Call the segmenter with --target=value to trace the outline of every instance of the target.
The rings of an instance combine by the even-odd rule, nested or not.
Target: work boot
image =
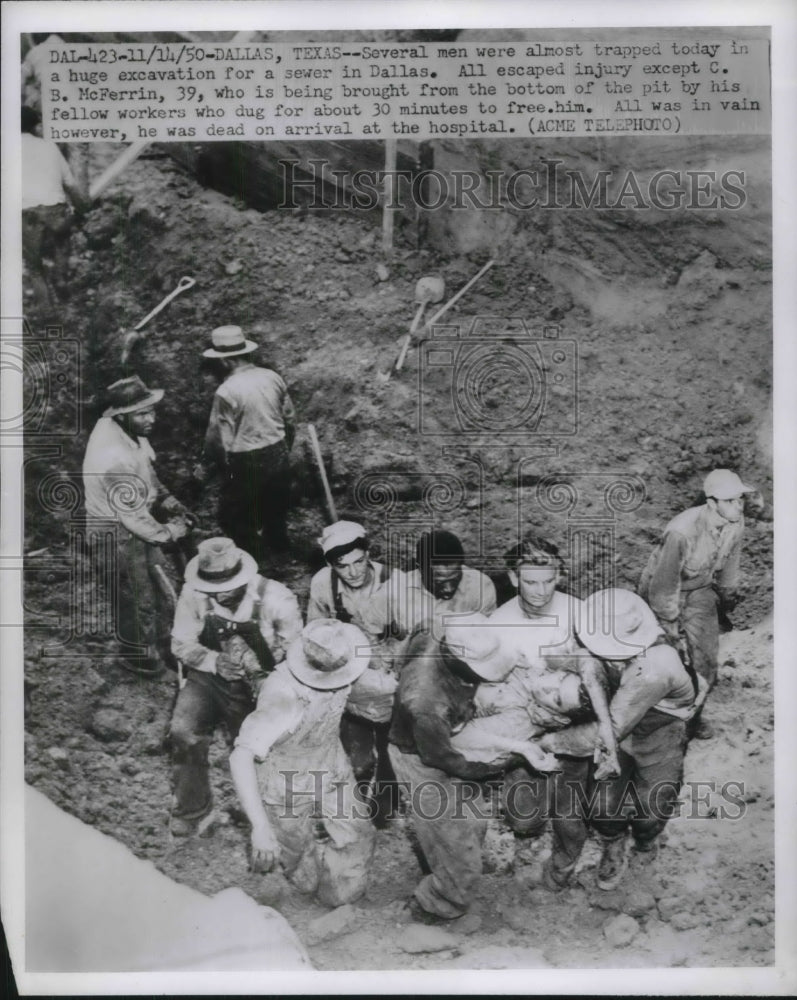
[[[700,740],[709,740],[715,737],[715,732],[711,724],[701,717],[694,733],[694,738]]]
[[[571,872],[557,873],[554,869],[552,864],[549,859],[544,865],[542,871],[541,887],[551,892],[559,892],[568,887]]]
[[[635,853],[641,855],[646,862],[650,862],[656,858],[659,850],[659,841],[657,837],[646,841],[641,841],[635,838],[633,842],[633,849]]]
[[[597,881],[598,888],[605,890],[614,889],[619,883],[626,869],[628,861],[626,836],[624,835],[611,839],[603,839],[603,849],[598,868]]]
[[[459,919],[459,917],[448,918],[428,911],[423,908],[416,898],[412,897],[406,904],[405,909],[410,916],[413,922],[431,926],[440,925],[449,925],[453,919]]]

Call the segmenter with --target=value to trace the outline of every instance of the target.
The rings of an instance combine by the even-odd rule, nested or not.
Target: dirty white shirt
[[[75,186],[75,181],[69,166],[56,144],[24,132],[21,137],[22,149],[22,210],[33,207],[57,205],[68,202],[64,185]]]
[[[273,370],[249,364],[234,371],[219,387],[214,395],[205,442],[205,454],[212,459],[226,454],[258,450],[277,443],[286,437],[286,425],[292,425],[295,418],[295,411],[284,380]]]
[[[151,509],[157,500],[169,495],[157,478],[153,465],[155,454],[146,437],[131,438],[111,417],[102,417],[96,424],[89,438],[83,464],[83,476],[86,510],[89,517],[117,520],[134,535],[152,544],[162,544],[171,540],[172,536],[167,526],[158,522],[151,514]]]

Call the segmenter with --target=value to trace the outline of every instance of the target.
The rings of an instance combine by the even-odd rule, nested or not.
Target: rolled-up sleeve
[[[303,626],[302,617],[297,598],[289,588],[275,580],[269,580],[266,597],[261,604],[259,625],[262,633],[267,642],[276,663],[282,662],[289,645],[300,636]]]

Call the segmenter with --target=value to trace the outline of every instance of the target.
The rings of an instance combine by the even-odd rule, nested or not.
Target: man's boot
[[[626,869],[628,861],[627,854],[627,839],[625,833],[620,836],[612,839],[602,838],[603,847],[600,861],[598,866],[597,883],[598,887],[603,890],[612,890],[619,884]]]

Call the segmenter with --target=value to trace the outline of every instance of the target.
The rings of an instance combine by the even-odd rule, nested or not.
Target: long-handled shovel
[[[336,508],[327,477],[319,442],[315,428],[313,424],[309,422],[308,429],[311,445],[319,470],[324,490],[329,515],[331,524],[338,520]]]
[[[125,336],[121,358],[122,365],[126,364],[134,344],[145,336],[138,332],[173,299],[177,296],[195,285],[195,279],[184,275],[179,281],[175,289],[171,292]]]
[[[434,276],[424,276],[417,282],[415,292],[415,300],[419,303],[409,331],[405,337],[395,365],[396,373],[402,369],[407,352],[428,304],[442,301],[445,293],[445,284],[442,278]]]

